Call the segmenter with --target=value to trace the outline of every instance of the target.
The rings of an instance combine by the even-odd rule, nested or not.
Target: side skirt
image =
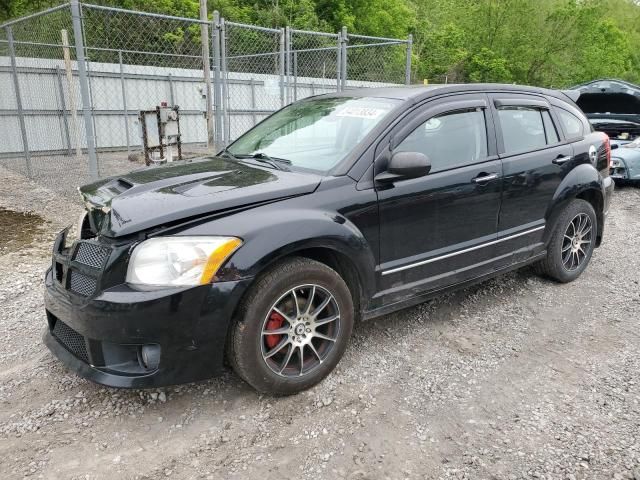
[[[386,305],[373,310],[364,311],[362,315],[362,320],[369,320],[420,304],[449,292],[465,288],[485,281],[536,262],[544,258],[547,254],[546,249],[536,255],[518,263],[512,264],[508,266],[479,276],[466,281],[451,285],[435,290],[429,291],[419,295],[397,302]]]

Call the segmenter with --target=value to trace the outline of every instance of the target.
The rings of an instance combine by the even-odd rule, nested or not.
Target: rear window
[[[584,130],[582,121],[578,117],[567,111],[563,109],[557,108],[556,111],[558,115],[559,119],[568,138],[580,137],[584,135]]]
[[[503,106],[498,108],[498,116],[502,132],[505,153],[509,154],[530,151],[543,148],[549,145],[557,144],[560,140],[558,131],[547,109],[523,106]]]
[[[504,141],[505,153],[509,153],[522,152],[542,148],[547,145],[546,136],[541,111],[538,109],[530,107],[512,106],[505,106],[498,109],[498,114]]]

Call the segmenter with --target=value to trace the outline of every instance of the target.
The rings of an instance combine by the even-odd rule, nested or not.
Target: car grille
[[[85,242],[79,243],[79,245],[75,254],[74,260],[80,263],[96,268],[102,268],[110,253],[110,249],[93,243]]]
[[[85,338],[79,333],[58,319],[56,319],[52,332],[53,336],[70,352],[75,356],[88,364],[89,360]]]
[[[98,293],[101,287],[103,275],[108,261],[114,251],[111,246],[97,242],[95,239],[79,240],[74,243],[73,247],[65,248],[63,232],[61,232],[56,240],[55,248],[52,265],[52,274],[59,287],[78,295],[86,297],[90,297]]]
[[[69,283],[71,291],[84,296],[90,296],[95,292],[97,284],[97,279],[86,275],[77,271],[72,270],[69,274],[70,274],[70,281]]]

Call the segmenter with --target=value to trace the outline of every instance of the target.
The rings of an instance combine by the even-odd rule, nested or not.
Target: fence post
[[[285,40],[286,62],[286,73],[285,71],[287,88],[286,91],[286,102],[287,104],[291,103],[291,47],[291,30],[288,25],[285,29]]]
[[[172,107],[175,106],[175,95],[173,81],[173,77],[171,73],[170,72],[167,76],[169,90],[169,94],[170,104]]]
[[[128,110],[126,92],[126,86],[124,74],[123,63],[123,58],[121,49],[118,53],[119,61],[119,65],[121,88],[121,93],[123,105],[124,117],[125,137],[126,141],[128,158],[132,157],[131,156],[131,148],[129,132],[128,117]]]
[[[219,13],[216,9],[213,13],[212,32],[212,43],[214,66],[214,86],[215,122],[215,138],[216,150],[223,143],[223,130],[222,90],[221,77],[221,56],[220,33],[220,18]]]
[[[96,180],[98,177],[98,165],[91,111],[91,104],[85,59],[82,20],[80,12],[80,5],[78,0],[71,0],[70,5],[72,18],[78,73],[80,87],[80,91],[83,104],[83,113],[85,128],[85,135],[87,144],[89,173],[91,179]]]
[[[411,82],[411,74],[412,48],[413,38],[412,34],[409,34],[407,40],[406,55],[405,78],[405,84],[410,86]]]
[[[209,36],[208,27],[207,0],[200,0],[201,40],[203,68],[203,74],[206,87],[206,111],[207,133],[207,148],[212,149],[214,142],[214,129],[212,103],[212,88],[210,62],[209,51]]]
[[[8,26],[6,30],[13,80],[20,127],[23,147],[25,158],[25,163],[28,177],[32,178],[31,161],[31,156],[29,148],[27,136],[21,97],[16,61],[16,57],[15,50],[12,27]]]
[[[256,113],[256,107],[257,109],[256,103],[255,86],[256,86],[255,82],[253,78],[252,78],[248,81],[250,82],[251,96],[251,104],[252,114],[253,126],[255,126],[257,122]]]
[[[336,58],[336,91],[340,92],[341,88],[341,84],[342,72],[341,74],[342,66],[342,33],[341,31],[337,33]]]
[[[348,60],[347,57],[347,46],[348,38],[347,27],[343,25],[341,33],[341,41],[342,39],[341,48],[342,51],[341,58],[342,65],[341,70],[341,91],[345,89],[347,77]]]
[[[285,62],[286,40],[286,36],[285,29],[281,27],[280,31],[279,46],[279,58],[280,62],[279,67],[280,85],[280,89],[281,107],[285,107]]]
[[[68,121],[66,103],[64,94],[64,90],[61,73],[60,67],[56,65],[56,74],[61,106],[61,111],[63,122],[65,137],[67,145],[67,153],[70,157],[72,154],[72,147]]]
[[[82,155],[82,143],[78,120],[78,112],[76,104],[76,100],[75,89],[73,85],[73,74],[70,53],[70,48],[67,29],[61,29],[61,36],[63,47],[63,54],[65,69],[69,101],[69,106],[71,114],[72,127],[74,137],[76,154],[79,160]]]
[[[293,101],[297,101],[297,95],[298,81],[297,77],[298,57],[297,52],[293,52]]]
[[[227,64],[226,28],[225,19],[220,17],[220,39],[221,59],[222,81],[223,91],[222,100],[223,104],[224,126],[223,144],[225,147],[230,143],[231,127],[231,117],[229,109],[229,92]]]

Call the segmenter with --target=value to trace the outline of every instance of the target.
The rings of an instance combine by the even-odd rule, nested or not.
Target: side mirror
[[[375,180],[381,182],[392,182],[398,180],[408,179],[421,177],[427,175],[432,167],[429,159],[426,155],[419,152],[397,152],[391,157],[386,171],[376,175]]]
[[[611,150],[614,150],[619,148],[621,146],[618,144],[611,144],[610,146]]]

